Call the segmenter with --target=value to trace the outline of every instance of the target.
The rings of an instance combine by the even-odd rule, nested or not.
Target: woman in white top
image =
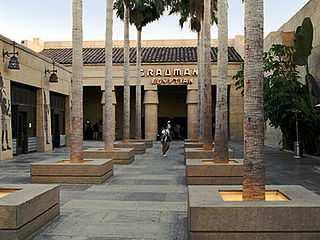
[[[165,124],[161,133],[161,137],[160,141],[162,144],[162,152],[164,157],[168,156],[166,154],[170,146],[171,137],[170,136],[170,132],[168,128],[168,124]]]

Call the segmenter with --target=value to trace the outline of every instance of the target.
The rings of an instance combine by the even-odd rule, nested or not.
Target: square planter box
[[[146,146],[146,148],[152,148],[153,146],[153,140],[151,139],[142,139],[140,140],[130,139],[130,142],[137,143],[135,142],[140,143],[144,143]]]
[[[113,164],[129,164],[133,162],[135,158],[135,150],[132,148],[124,148],[114,149],[114,151],[107,151],[102,149],[96,148],[91,148],[89,149],[84,151],[82,156],[86,159],[113,159]]]
[[[242,191],[242,186],[189,186],[188,213],[188,237],[192,240],[202,240],[206,239],[215,240],[254,240],[258,239],[269,240],[281,239],[282,240],[313,240],[320,239],[320,196],[300,186],[293,185],[287,186],[267,186],[266,190],[273,190],[282,200],[288,198],[287,201],[224,201],[219,191]],[[283,197],[278,193],[283,193]]]
[[[233,185],[242,184],[243,170],[243,159],[230,159],[229,164],[219,163],[213,163],[212,160],[194,159],[186,159],[186,181],[187,185]]]
[[[60,196],[59,185],[33,185],[29,184],[23,185],[17,185],[5,184],[0,186],[0,212],[0,240],[21,240],[25,239],[60,214]]]
[[[114,143],[114,148],[133,148],[135,150],[135,154],[142,154],[146,153],[146,144],[141,142],[133,142],[127,143],[118,142]]]
[[[113,175],[113,159],[95,159],[91,160],[89,159],[82,163],[70,163],[70,160],[52,161],[53,160],[30,164],[31,180],[32,183],[59,183],[82,184],[101,184]]]
[[[186,142],[185,141],[184,146],[185,149],[190,148],[203,148],[203,143],[195,142]]]
[[[209,150],[211,151],[200,149],[202,148],[186,148],[185,151],[185,159],[213,159],[214,155],[214,150]],[[234,158],[234,154],[233,150],[229,148],[229,159],[233,159]]]
[[[186,139],[184,140],[185,144],[187,142],[199,142],[199,140],[197,139]]]

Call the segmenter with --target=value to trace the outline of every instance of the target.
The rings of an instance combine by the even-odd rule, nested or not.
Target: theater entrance
[[[173,133],[174,140],[182,140],[187,138],[188,129],[187,128],[188,125],[187,120],[187,106],[186,102],[187,92],[187,85],[182,85],[180,86],[158,86],[159,107],[158,122],[158,132],[160,135],[163,125],[169,120],[170,120]]]

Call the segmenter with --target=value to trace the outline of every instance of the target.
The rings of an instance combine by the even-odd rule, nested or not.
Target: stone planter
[[[146,148],[152,148],[153,146],[153,140],[151,139],[142,139],[140,140],[130,139],[130,142],[137,143],[144,143],[146,146]]]
[[[199,140],[197,139],[186,139],[184,140],[185,144],[187,142],[199,142]]]
[[[135,150],[135,154],[144,154],[146,151],[146,144],[141,142],[133,142],[127,143],[118,142],[114,143],[114,148],[133,148]]]
[[[135,150],[132,148],[123,148],[115,149],[112,151],[107,151],[102,149],[96,148],[92,148],[85,150],[83,153],[83,157],[86,159],[113,159],[113,164],[129,164],[133,162],[135,158]]]
[[[0,186],[0,196],[0,239],[5,240],[21,240],[25,239],[60,214],[60,196],[59,185],[33,185],[29,184],[21,185],[16,185],[6,184]]]
[[[320,196],[300,186],[291,185],[289,186],[267,186],[266,189],[271,190],[275,190],[277,201],[223,201],[221,191],[242,191],[242,186],[189,186],[188,213],[188,237],[192,240],[218,240],[222,239],[227,240],[252,240],[256,239],[271,240],[277,239],[286,240],[311,240],[320,239]]]
[[[222,163],[215,163],[211,160],[193,159],[186,159],[186,184],[189,185],[242,185],[243,169],[243,159],[230,159],[229,163],[224,164]]]
[[[214,150],[205,150],[198,148],[186,148],[185,151],[185,159],[213,159],[214,155]],[[234,158],[234,154],[233,150],[229,148],[229,159],[233,159]]]
[[[87,160],[83,163],[72,163],[68,160],[54,161],[45,161],[37,163],[33,163],[30,165],[31,179],[31,183],[60,183],[83,184],[101,184],[113,175],[113,159],[94,159],[92,160]]]
[[[184,146],[185,149],[190,148],[203,148],[203,143],[195,142],[186,142],[185,141]]]

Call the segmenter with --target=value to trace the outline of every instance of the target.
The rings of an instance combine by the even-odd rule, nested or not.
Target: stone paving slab
[[[186,206],[185,202],[160,202],[138,201],[140,202],[134,201],[114,201],[106,200],[102,201],[96,200],[71,200],[62,207],[62,209],[70,208],[85,209],[91,209],[122,210],[146,210],[169,211],[186,211]]]

